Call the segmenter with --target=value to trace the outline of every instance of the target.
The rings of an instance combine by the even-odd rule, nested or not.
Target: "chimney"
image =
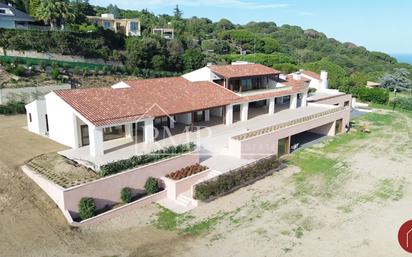
[[[322,70],[320,74],[320,80],[321,78],[320,85],[320,90],[324,90],[328,89],[328,72],[324,70]]]
[[[294,73],[293,74],[293,79],[296,80],[301,80],[301,73],[300,72],[296,72]]]

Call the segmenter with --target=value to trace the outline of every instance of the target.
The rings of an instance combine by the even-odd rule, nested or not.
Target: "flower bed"
[[[154,151],[148,154],[136,156],[134,156],[128,159],[117,161],[101,166],[100,171],[100,176],[107,176],[115,174],[132,168],[136,168],[140,166],[148,164],[165,159],[171,158],[180,155],[193,151],[197,148],[193,142],[188,144],[184,144],[176,146],[171,146],[160,150]]]
[[[270,156],[270,157],[262,159],[253,163],[231,171],[227,173],[221,175],[213,179],[202,182],[196,185],[194,189],[194,199],[205,201],[210,201],[220,196],[227,194],[266,176],[279,168],[281,164],[276,156]]]
[[[201,164],[195,164],[181,169],[166,175],[166,177],[171,179],[174,180],[180,180],[184,178],[188,177],[206,170],[208,169],[208,167],[200,165]]]

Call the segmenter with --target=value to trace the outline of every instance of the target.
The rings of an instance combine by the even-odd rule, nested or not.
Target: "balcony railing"
[[[246,133],[232,137],[232,139],[240,141],[246,140],[254,137],[272,133],[278,130],[290,127],[323,117],[339,112],[345,110],[345,107],[338,107],[336,108],[331,109],[318,113],[314,114],[304,117],[289,121],[285,122],[275,125]]]

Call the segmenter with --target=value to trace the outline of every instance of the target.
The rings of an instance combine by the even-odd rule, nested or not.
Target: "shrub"
[[[370,88],[363,87],[359,87],[354,94],[357,97],[362,101],[375,103],[382,104],[387,104],[389,100],[389,91],[385,89],[375,88],[370,89]]]
[[[81,198],[79,205],[79,215],[82,220],[88,219],[94,216],[95,216],[96,208],[95,202],[93,198],[89,198],[83,197],[85,198]]]
[[[186,167],[171,173],[166,175],[166,177],[175,180],[180,180],[187,177],[191,176],[206,170],[209,167],[203,166],[201,165],[197,163],[197,164]]]
[[[412,97],[397,97],[392,100],[391,99],[391,104],[397,105],[396,106],[396,107],[407,110],[412,110]]]
[[[126,187],[121,190],[121,199],[123,203],[130,203],[132,199],[132,192],[130,188],[128,187]]]
[[[157,179],[153,178],[154,177],[149,177],[146,182],[144,188],[145,186],[145,192],[150,195],[151,194],[157,193],[159,190],[159,185]]]
[[[13,114],[23,114],[26,112],[25,107],[25,103],[20,101],[14,101],[10,102],[5,105],[0,105],[0,114],[8,115]]]
[[[200,183],[195,186],[194,198],[199,200],[206,201],[225,194],[241,186],[251,182],[258,178],[266,175],[270,171],[275,169],[279,167],[280,163],[278,160],[277,156],[272,156],[267,158],[260,160],[254,163],[229,172],[219,176],[211,180],[205,181]]]
[[[102,176],[106,176],[118,173],[122,171],[151,163],[165,159],[166,159],[192,151],[195,149],[195,145],[192,143],[181,145],[175,146],[171,146],[160,150],[154,151],[148,154],[144,155],[134,156],[128,159],[117,161],[101,166],[100,173]]]
[[[52,68],[51,73],[51,75],[52,79],[56,80],[59,79],[60,73],[58,69],[59,68],[54,68],[56,67]]]

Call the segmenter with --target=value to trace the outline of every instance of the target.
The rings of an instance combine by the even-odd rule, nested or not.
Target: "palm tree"
[[[36,11],[36,17],[44,21],[45,23],[50,24],[51,30],[59,26],[63,29],[65,22],[73,16],[70,12],[69,7],[69,2],[66,0],[59,1],[53,0],[41,0],[39,5]]]

